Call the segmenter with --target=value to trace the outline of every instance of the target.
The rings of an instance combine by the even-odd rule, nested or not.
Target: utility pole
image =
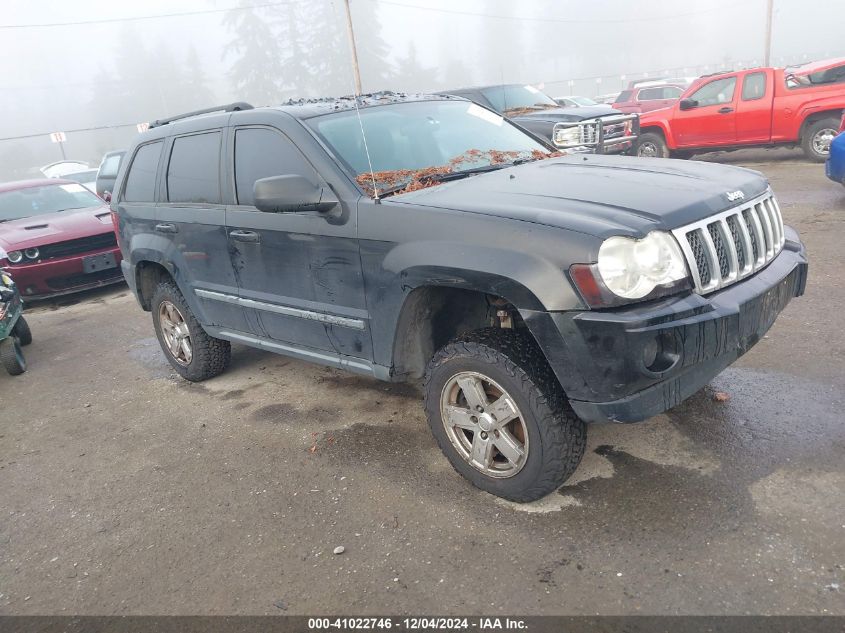
[[[344,0],[346,12],[348,33],[352,58],[352,62],[355,85],[355,94],[360,95],[362,90],[359,66],[357,52],[350,7],[350,0]]]
[[[766,0],[767,4],[766,26],[764,60],[764,66],[768,68],[771,64],[771,47],[772,35],[773,13],[773,8],[774,0]]]

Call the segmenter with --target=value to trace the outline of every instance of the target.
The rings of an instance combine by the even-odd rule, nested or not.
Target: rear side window
[[[639,100],[655,100],[663,98],[663,90],[662,86],[657,88],[652,88],[644,89],[640,90],[638,97]]]
[[[218,131],[174,138],[167,175],[168,202],[220,204],[221,200],[219,176],[219,166],[221,133]]]
[[[746,75],[743,81],[742,96],[742,101],[748,101],[760,99],[764,97],[766,90],[766,74],[762,72],[757,72]]]
[[[243,205],[254,205],[253,187],[256,180],[274,176],[293,174],[302,175],[316,184],[317,180],[316,173],[296,146],[285,136],[279,132],[268,128],[240,128],[235,131],[234,165],[237,203]]]
[[[123,200],[127,202],[155,202],[155,187],[156,175],[163,142],[159,141],[140,147],[137,151],[130,167],[123,193]]]
[[[109,177],[113,177],[117,175],[122,155],[118,154],[106,157],[103,161],[99,169],[98,175]]]

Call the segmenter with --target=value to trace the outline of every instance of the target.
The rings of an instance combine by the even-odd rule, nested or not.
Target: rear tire
[[[636,153],[637,157],[670,158],[670,151],[663,136],[657,133],[649,132],[640,135],[637,140]]]
[[[155,332],[166,358],[179,375],[192,382],[198,382],[217,376],[225,370],[229,363],[231,356],[230,342],[212,337],[205,332],[193,314],[179,289],[171,279],[159,283],[153,295],[151,306]]]
[[[837,135],[840,121],[836,118],[830,117],[815,122],[810,124],[805,128],[801,141],[801,146],[807,158],[815,162],[824,162],[828,157],[830,153],[830,144],[833,138]]]
[[[584,453],[586,441],[586,425],[576,416],[542,353],[530,336],[520,332],[490,328],[470,333],[457,338],[438,351],[428,365],[425,384],[425,407],[430,427],[437,442],[455,470],[477,487],[497,496],[517,502],[534,501],[558,489],[576,469]]]
[[[26,346],[32,343],[32,334],[29,325],[23,316],[20,316],[17,321],[11,333],[18,338],[22,346]]]
[[[26,371],[27,367],[25,359],[23,355],[19,340],[14,336],[10,336],[0,342],[0,362],[9,374],[13,376],[22,374]]]

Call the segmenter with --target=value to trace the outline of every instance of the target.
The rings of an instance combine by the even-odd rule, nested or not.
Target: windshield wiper
[[[405,183],[383,190],[379,190],[379,197],[385,197],[400,192],[408,187],[412,181],[440,183],[464,178],[473,175],[497,170],[506,167],[511,166],[511,163],[503,163],[501,164],[491,164],[480,167],[453,172],[437,173],[417,178]]]

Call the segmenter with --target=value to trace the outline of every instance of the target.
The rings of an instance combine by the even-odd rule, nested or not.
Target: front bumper
[[[616,154],[623,153],[631,149],[639,133],[639,117],[635,114],[622,114],[614,116],[606,116],[588,120],[565,122],[559,122],[554,125],[551,138],[554,145],[559,149],[577,153]]]
[[[652,302],[622,310],[548,313],[548,320],[535,312],[527,320],[579,417],[588,422],[637,422],[660,413],[678,404],[705,386],[719,373],[760,340],[792,298],[804,294],[808,267],[805,250],[796,233],[787,227],[785,247],[768,266],[751,277],[706,296],[694,294]]]
[[[117,246],[66,257],[46,260],[33,263],[10,264],[9,269],[22,296],[35,299],[45,299],[119,282],[123,280],[120,267],[121,253]],[[114,255],[116,267],[88,273],[84,270],[83,259],[89,256],[110,253]]]

